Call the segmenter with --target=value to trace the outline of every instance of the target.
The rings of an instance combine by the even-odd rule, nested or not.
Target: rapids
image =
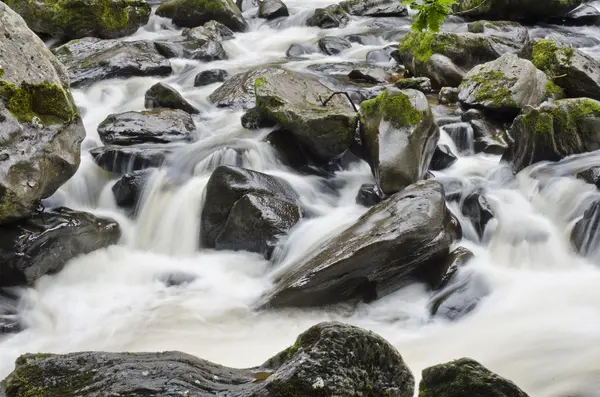
[[[460,274],[473,276],[490,291],[473,312],[455,322],[430,317],[427,305],[432,294],[424,286],[415,284],[373,303],[316,310],[255,311],[254,306],[261,295],[273,287],[273,279],[323,241],[341,231],[367,210],[354,202],[360,184],[374,181],[366,162],[337,173],[332,180],[298,174],[278,163],[272,148],[261,140],[269,131],[245,131],[240,125],[241,112],[214,108],[205,98],[220,84],[193,88],[194,75],[205,69],[224,68],[231,75],[256,66],[277,63],[293,70],[304,70],[310,63],[363,61],[368,51],[397,43],[378,37],[368,45],[353,44],[351,49],[336,57],[313,55],[310,60],[289,61],[284,54],[291,43],[313,43],[319,36],[369,32],[373,18],[356,18],[344,29],[323,30],[302,26],[314,8],[330,4],[332,0],[286,0],[291,16],[275,23],[253,18],[256,8],[245,12],[252,29],[223,44],[230,59],[208,63],[180,59],[172,61],[174,73],[166,78],[135,78],[103,81],[73,93],[88,132],[83,147],[89,149],[99,145],[96,127],[108,114],[144,108],[144,92],[159,80],[170,84],[203,113],[195,117],[199,141],[177,148],[168,167],[155,173],[143,196],[138,221],[131,221],[117,208],[110,189],[115,180],[94,164],[88,152],[82,150],[82,162],[78,172],[51,200],[118,220],[124,230],[121,244],[72,260],[60,274],[42,277],[33,289],[22,291],[21,312],[27,327],[23,332],[0,338],[0,380],[11,372],[16,357],[25,352],[122,351],[151,351],[180,350],[227,366],[244,367],[256,365],[292,343],[298,334],[319,321],[336,319],[374,330],[395,345],[417,377],[426,366],[466,356],[474,358],[493,371],[513,381],[533,397],[600,397],[600,267],[600,250],[591,249],[587,260],[575,254],[568,240],[570,229],[591,202],[600,197],[595,187],[573,177],[577,170],[600,164],[600,153],[589,153],[554,164],[536,164],[514,177],[497,156],[462,154],[451,168],[434,174],[439,178],[459,178],[466,187],[483,186],[496,214],[481,241],[454,203],[450,207],[463,224],[464,240],[458,243],[472,250],[477,256]],[[273,264],[252,253],[206,250],[197,246],[204,188],[213,169],[220,164],[233,164],[280,176],[290,182],[315,217],[301,222],[277,246]],[[167,38],[181,34],[168,20],[153,15],[148,25],[124,40]],[[197,278],[189,284],[167,288],[160,279],[174,273],[191,274]],[[600,41],[600,27],[575,30]],[[401,29],[409,30],[409,19],[392,19]],[[444,132],[441,140],[457,152],[455,142]],[[591,56],[600,56],[600,46],[584,48]],[[450,23],[445,28],[454,30],[458,25]]]

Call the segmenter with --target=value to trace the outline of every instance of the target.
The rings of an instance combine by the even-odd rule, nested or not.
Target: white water
[[[461,273],[473,272],[492,292],[480,302],[474,312],[455,322],[429,318],[427,306],[432,293],[416,284],[372,304],[318,311],[299,310],[260,312],[252,310],[258,298],[272,287],[272,280],[321,242],[345,228],[367,210],[353,202],[360,185],[373,180],[365,162],[337,174],[330,185],[342,187],[334,195],[321,177],[297,175],[278,163],[273,150],[260,140],[267,132],[244,131],[239,122],[241,113],[214,109],[205,99],[219,84],[194,89],[193,78],[200,70],[226,68],[231,75],[258,65],[285,61],[285,51],[291,43],[312,43],[322,35],[344,35],[369,31],[369,19],[358,19],[342,30],[323,31],[301,26],[313,8],[329,4],[329,0],[287,0],[292,16],[279,25],[250,18],[255,11],[247,11],[252,30],[224,43],[230,60],[207,63],[174,59],[175,74],[162,80],[172,85],[203,112],[196,120],[199,140],[175,152],[171,169],[156,171],[142,201],[138,221],[131,221],[116,207],[111,191],[111,175],[99,169],[85,152],[77,175],[56,195],[72,207],[116,218],[120,222],[124,235],[121,244],[72,260],[60,274],[45,277],[23,295],[22,314],[28,329],[0,341],[0,379],[12,370],[15,357],[26,352],[68,352],[85,350],[134,351],[180,350],[226,365],[240,367],[256,365],[292,343],[298,334],[319,321],[337,319],[374,330],[395,344],[417,377],[424,367],[468,355],[519,385],[533,397],[600,397],[600,269],[574,254],[568,242],[570,228],[592,201],[600,196],[594,187],[570,177],[576,169],[600,164],[600,154],[593,153],[564,164],[533,167],[512,178],[496,156],[465,156],[449,169],[435,174],[440,178],[458,177],[472,186],[482,186],[497,215],[488,227],[482,243],[463,221],[465,240],[459,243],[471,249],[477,256]],[[218,164],[235,164],[238,157],[233,150],[243,151],[242,166],[286,178],[299,193],[304,204],[318,216],[299,223],[281,242],[275,253],[276,266],[253,254],[199,249],[197,241],[204,188],[211,172]],[[101,82],[73,94],[84,115],[90,148],[98,141],[96,126],[110,113],[143,109],[143,94],[158,78],[133,78]],[[315,56],[311,61],[289,62],[286,67],[299,70],[314,62],[362,61],[369,50],[394,44],[377,38],[375,46],[355,46],[338,57]],[[128,39],[159,39],[180,34],[167,20],[153,17],[150,24]],[[167,288],[161,279],[176,272],[197,276],[193,283]],[[600,38],[600,30],[586,28],[585,33]],[[598,48],[586,48],[590,54],[599,54]],[[406,19],[396,23],[406,30]],[[441,138],[454,146],[448,136]]]

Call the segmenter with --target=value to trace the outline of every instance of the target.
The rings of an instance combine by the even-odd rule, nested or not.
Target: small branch
[[[358,113],[358,110],[355,105],[350,96],[347,92],[334,92],[324,101],[319,95],[319,99],[320,101],[322,106],[326,106],[333,98],[336,95],[345,95],[351,104],[355,112]]]
[[[460,11],[462,12],[453,12],[453,15],[458,15],[458,16],[466,14],[474,11],[487,4],[489,0],[483,0],[480,4],[468,10]]]

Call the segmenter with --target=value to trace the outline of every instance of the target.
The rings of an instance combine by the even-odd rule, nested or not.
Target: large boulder
[[[267,20],[283,17],[289,16],[289,12],[286,5],[280,0],[264,0],[259,3],[259,9],[257,15],[260,18],[269,19]]]
[[[193,120],[189,114],[181,110],[169,109],[155,109],[147,111],[137,112],[132,111],[118,114],[111,114],[98,126],[98,133],[102,142],[106,145],[116,145],[129,146],[142,143],[167,143],[183,141],[193,141],[195,137],[193,132],[195,131],[195,125]]]
[[[546,0],[542,5],[536,0],[525,0],[516,2],[512,0],[458,0],[454,7],[454,12],[462,16],[473,19],[508,20],[512,20],[528,22],[536,22],[564,16],[570,11],[574,9],[585,1],[583,0]]]
[[[489,38],[491,46],[500,54],[519,52],[523,51],[530,42],[530,35],[528,29],[517,22],[511,21],[490,21],[480,20],[474,22],[468,23],[467,28],[468,32],[472,33],[481,34]]]
[[[531,56],[532,63],[539,69],[546,73],[559,87],[563,88],[567,97],[585,97],[600,100],[600,62],[588,55],[570,46],[551,40],[539,40],[532,45]]]
[[[66,70],[44,44],[27,26],[24,20],[4,4],[0,3],[0,88],[0,134],[2,141],[0,156],[0,223],[31,214],[40,199],[49,197],[76,172],[80,162],[80,145],[85,136],[85,130],[69,89],[69,81]]]
[[[561,89],[549,80],[546,74],[535,67],[530,61],[522,59],[513,54],[506,53],[496,60],[475,67],[466,74],[459,88],[459,100],[464,106],[482,109],[497,116],[504,116],[512,120],[525,106],[536,106],[548,99],[561,95]]]
[[[95,163],[105,170],[117,174],[124,174],[149,168],[159,167],[165,163],[167,156],[171,154],[173,149],[172,146],[157,144],[138,145],[126,146],[111,145],[98,147],[89,151]]]
[[[235,250],[242,249],[260,253],[268,257],[272,252],[278,236],[284,233],[300,219],[300,212],[297,195],[287,183],[275,177],[258,172],[231,166],[220,166],[215,169],[206,186],[206,197],[201,217],[201,243],[203,247]]]
[[[265,307],[289,307],[322,306],[350,300],[362,300],[371,301],[391,293],[416,280],[426,281],[433,286],[438,285],[446,271],[444,263],[453,239],[452,215],[445,205],[443,189],[439,182],[431,180],[416,183],[374,206],[354,224],[332,239],[323,243],[313,254],[295,266],[277,282],[275,289],[267,298]]]
[[[72,87],[84,87],[101,80],[116,78],[122,78],[134,76],[165,76],[170,74],[172,70],[169,60],[157,51],[156,47],[151,41],[136,41],[102,40],[91,38],[70,41],[54,50],[61,62],[67,67]]]
[[[15,397],[28,395],[72,397],[136,396],[155,397],[207,397],[219,395],[233,397],[281,397],[288,396],[319,397],[335,395],[340,397],[375,396],[412,397],[414,392],[414,377],[398,352],[391,344],[377,334],[357,327],[336,322],[328,322],[315,325],[300,335],[292,346],[273,357],[260,366],[248,369],[229,368],[179,352],[147,353],[120,353],[86,352],[62,355],[42,354],[28,354],[17,359],[15,369],[0,386],[0,395],[4,391],[7,397]]]
[[[198,114],[200,111],[190,104],[177,90],[165,83],[157,83],[150,88],[145,94],[145,107],[148,109],[160,108],[179,109],[191,114]]]
[[[68,40],[86,37],[94,37],[109,39],[131,35],[148,22],[151,12],[151,6],[144,0],[65,0],[55,1],[19,0],[3,0],[6,4],[22,16],[31,30],[39,34],[53,36]]]
[[[241,32],[245,31],[248,27],[247,23],[237,5],[231,0],[168,0],[160,5],[156,11],[157,15],[173,19],[173,24],[183,27],[196,27],[204,24],[210,21],[218,21],[234,31]]]
[[[335,4],[322,8],[317,8],[312,16],[308,18],[306,22],[307,26],[318,27],[322,29],[339,28],[343,28],[349,23],[349,17],[346,11],[339,5]]]
[[[587,2],[582,4],[565,15],[562,21],[568,24],[579,25],[592,25],[600,23],[600,0],[587,0]]]
[[[440,134],[426,97],[423,93],[415,90],[400,91],[393,88],[389,88],[378,97],[361,103],[361,138],[372,170],[379,188],[386,195],[391,195],[416,182],[424,177],[433,156]]]
[[[266,73],[256,80],[255,88],[256,104],[266,119],[278,122],[281,126],[292,134],[319,159],[327,161],[340,157],[350,146],[353,140],[358,118],[351,102],[344,95],[334,95],[333,91],[319,82],[307,76],[286,71],[280,70]]]
[[[121,235],[119,224],[110,219],[100,218],[88,213],[75,211],[62,207],[55,210],[37,214],[27,219],[6,225],[0,226],[0,231],[3,237],[0,242],[0,287],[31,284],[43,275],[60,271],[68,261],[76,256],[96,250],[118,242]]]
[[[437,365],[427,368],[422,371],[422,378],[419,387],[419,397],[471,397],[475,396],[498,397],[528,397],[527,394],[512,382],[492,372],[474,360],[469,358],[463,358],[446,363]]]
[[[319,49],[326,55],[337,55],[346,50],[352,47],[352,43],[348,40],[341,37],[330,36],[326,36],[319,39],[318,44]]]
[[[254,94],[255,80],[265,74],[274,73],[278,73],[280,69],[264,68],[260,68],[237,74],[226,80],[222,85],[209,95],[208,100],[218,107],[224,107],[236,109],[249,109],[254,107],[256,102]]]
[[[408,15],[408,9],[400,2],[393,0],[347,0],[339,3],[340,7],[345,10],[348,14],[356,16],[385,17],[402,17]]]
[[[532,164],[542,161],[557,161],[569,155],[592,151],[600,149],[600,102],[586,98],[579,98],[575,99],[566,99],[544,104],[536,108],[527,109],[513,121],[509,134],[513,140],[501,159],[511,162],[515,171],[519,171]]]

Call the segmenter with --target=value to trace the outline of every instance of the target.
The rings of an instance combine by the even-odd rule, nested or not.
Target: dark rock
[[[443,113],[440,115],[436,114],[435,117],[436,123],[437,123],[439,127],[445,127],[450,125],[454,126],[456,124],[460,124],[462,120],[460,116],[455,116],[444,114]],[[467,124],[463,124],[464,127]]]
[[[338,63],[318,63],[307,66],[308,70],[320,73],[324,75],[331,76],[347,76],[351,71],[356,69],[359,67],[356,63],[346,62],[340,62]]]
[[[472,109],[469,109],[461,115],[461,121],[465,122],[469,122],[473,120],[485,120],[485,116],[481,110],[470,108]]]
[[[496,127],[490,123],[484,120],[472,120],[470,123],[473,129],[475,139],[474,148],[476,153],[482,153],[502,155],[508,147],[508,143],[506,141],[504,131]]]
[[[398,2],[393,0],[346,0],[339,4],[345,11],[351,15],[358,16],[383,17],[403,17],[408,15],[408,10],[405,6]]]
[[[233,1],[225,0],[204,0],[200,5],[197,0],[168,0],[160,5],[156,11],[156,15],[171,18],[174,24],[181,27],[196,27],[211,21],[215,21],[221,23],[233,31],[242,32],[249,28],[240,10]]]
[[[318,52],[318,47],[301,44],[291,44],[286,53],[287,58],[303,58],[307,55]]]
[[[247,129],[254,130],[262,128],[268,128],[277,125],[269,120],[265,120],[262,116],[258,108],[255,107],[247,110],[241,118],[241,123],[243,127]]]
[[[479,192],[473,192],[464,199],[461,210],[463,215],[469,218],[480,239],[483,235],[487,224],[494,216],[493,210],[483,195]]]
[[[183,98],[183,96],[172,87],[164,83],[157,83],[150,88],[145,94],[145,107],[148,109],[160,108],[179,109],[191,114],[198,114],[199,110],[192,106],[188,101]]]
[[[566,14],[563,19],[563,22],[572,25],[591,25],[600,23],[600,1],[591,1],[580,5],[576,8]]]
[[[430,315],[452,321],[460,319],[473,311],[477,306],[480,301],[490,294],[491,290],[483,278],[477,273],[473,271],[460,273],[458,268],[452,276],[447,286],[437,292],[431,299],[429,305]]]
[[[468,152],[472,150],[474,141],[474,132],[472,127],[469,123],[459,122],[454,123],[446,124],[441,127],[453,140],[458,150]],[[438,120],[438,125],[440,124]]]
[[[116,145],[129,146],[144,143],[166,143],[186,141],[194,141],[194,137],[195,125],[190,115],[182,110],[168,109],[153,109],[153,110],[138,112],[127,112],[119,114],[111,114],[98,126],[98,133],[102,142],[106,145]]]
[[[264,68],[262,69],[256,69],[235,75],[228,79],[208,97],[209,101],[218,107],[224,107],[236,109],[248,109],[255,106],[255,97],[254,92],[255,82],[257,78],[272,71],[276,74],[281,69],[274,69]]]
[[[194,82],[194,87],[204,86],[212,84],[219,82],[223,82],[228,76],[227,70],[219,69],[209,69],[211,70],[206,70],[196,75]]]
[[[308,26],[318,27],[322,29],[339,28],[343,28],[349,23],[349,17],[346,11],[340,6],[335,4],[324,8],[317,8],[312,16],[306,22]]]
[[[257,16],[260,18],[271,20],[276,18],[289,16],[289,12],[286,5],[280,0],[264,0],[259,2],[259,8]]]
[[[3,238],[0,242],[0,281],[0,287],[23,285],[30,285],[43,275],[60,271],[68,261],[76,256],[90,252],[116,243],[122,234],[118,223],[110,219],[99,218],[88,213],[76,211],[63,207],[46,213],[40,213],[24,220],[0,227]]]
[[[600,246],[600,236],[599,232],[600,228],[600,201],[594,201],[585,212],[582,218],[575,225],[572,230],[570,238],[572,244],[575,248],[582,256],[587,257],[591,256],[599,250]]]
[[[438,99],[439,103],[445,105],[453,104],[458,102],[458,94],[459,92],[457,88],[451,87],[442,87],[439,92]]]
[[[123,175],[113,186],[112,189],[117,205],[123,208],[130,209],[135,209],[139,202],[140,198],[141,198],[146,184],[153,172],[149,169],[145,169]]]
[[[462,397],[483,396],[506,397],[528,397],[527,394],[520,389],[512,382],[492,372],[477,362],[469,358],[462,358],[457,360],[424,369],[422,373],[422,379],[419,386],[419,397]]]
[[[94,149],[89,152],[92,156],[96,164],[105,170],[117,174],[124,174],[143,169],[160,167],[165,161],[167,156],[172,152],[172,148],[154,144],[148,145],[120,146],[105,146]]]
[[[274,147],[277,152],[279,158],[282,163],[287,166],[302,174],[313,174],[328,178],[331,177],[331,173],[326,169],[328,165],[317,161],[313,158],[295,137],[289,132],[283,129],[277,129],[268,135],[264,140]]]
[[[353,81],[361,83],[365,83],[378,84],[386,82],[393,77],[389,72],[382,68],[376,67],[367,67],[365,68],[354,69],[348,74],[348,78]]]
[[[267,307],[320,306],[356,299],[370,301],[380,298],[399,289],[416,279],[425,281],[437,286],[447,269],[440,268],[449,251],[453,239],[450,230],[451,216],[445,205],[442,186],[437,181],[422,181],[408,187],[374,206],[353,225],[317,249],[313,255],[295,266],[277,282],[275,289],[267,298]]]
[[[165,76],[170,74],[172,70],[169,60],[159,53],[153,43],[149,41],[136,41],[102,40],[91,38],[70,41],[54,50],[60,60],[68,69],[71,87],[86,87],[97,81],[115,78],[122,78],[136,76]]]
[[[319,48],[324,54],[329,55],[336,55],[351,47],[352,46],[351,42],[346,39],[339,37],[330,36],[326,36],[319,39],[318,44]]]
[[[363,184],[360,188],[356,198],[356,203],[362,205],[366,207],[371,207],[377,204],[383,200],[382,195],[378,188],[375,184]]]
[[[595,185],[596,187],[600,189],[600,167],[593,167],[589,169],[582,172],[577,175],[580,178],[584,180],[588,183]]]
[[[184,52],[185,52],[183,47],[180,43],[168,42],[154,41],[155,47],[159,54],[168,59],[175,58],[182,58],[185,56]]]
[[[236,4],[241,11],[244,12],[251,8],[254,8],[259,6],[258,0],[236,0]]]
[[[485,5],[483,0],[459,0],[454,7],[454,12],[459,12],[463,16],[472,19],[507,20],[508,21],[522,21],[530,23],[534,22],[547,20],[558,17],[562,17],[574,9],[581,4],[584,0],[546,0],[542,7],[536,0],[526,0],[515,3],[510,0],[502,0],[486,1]]]
[[[395,87],[399,89],[414,89],[422,92],[426,94],[432,92],[432,87],[430,79],[426,77],[418,77],[416,78],[406,78],[402,79],[395,83]]]
[[[192,274],[180,272],[171,273],[165,274],[160,277],[160,281],[161,281],[168,287],[175,287],[185,285],[193,282],[196,278],[196,276]]]
[[[17,333],[23,330],[24,326],[19,315],[19,307],[20,293],[12,291],[12,287],[7,289],[0,289],[0,335],[12,333]]]
[[[188,41],[197,41],[202,42],[211,41],[215,41],[219,42],[229,40],[234,38],[234,33],[228,26],[216,21],[212,20],[200,26],[192,28],[187,28],[182,31],[182,36]]]
[[[229,59],[221,43],[217,41],[208,41],[204,42],[200,41],[194,41],[196,42],[184,43],[184,52],[185,58],[208,62]]]
[[[446,145],[438,144],[433,155],[429,168],[430,170],[437,171],[443,170],[449,167],[457,161],[456,156],[451,152],[450,148]]]
[[[490,21],[480,20],[468,24],[467,28],[469,32],[482,34],[488,38],[491,45],[498,54],[513,53],[518,53],[528,45],[530,38],[528,29],[516,22],[510,21]]]
[[[453,283],[456,281],[456,277],[458,270],[467,264],[470,260],[474,258],[474,254],[469,250],[463,247],[458,247],[451,252],[446,260],[448,265],[444,266],[448,269],[443,277],[439,285],[436,289],[440,290]]]

